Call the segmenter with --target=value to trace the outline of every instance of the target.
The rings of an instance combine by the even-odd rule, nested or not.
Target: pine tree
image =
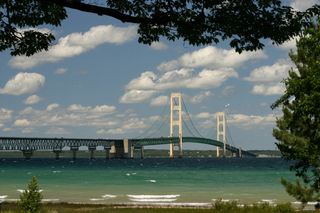
[[[42,196],[39,190],[39,189],[36,177],[33,176],[25,191],[20,195],[20,200],[19,204],[24,213],[36,213],[40,211]]]
[[[294,161],[291,168],[296,174],[297,180],[291,183],[287,180],[281,180],[287,192],[305,205],[309,201],[319,201],[320,183],[320,35],[319,22],[312,27],[306,29],[302,36],[297,43],[297,51],[289,54],[292,61],[296,66],[296,70],[292,68],[289,72],[289,77],[283,81],[286,89],[285,93],[271,106],[273,109],[277,107],[282,107],[283,116],[277,120],[277,127],[273,131],[273,135],[278,141],[277,145],[282,154],[285,159]]]

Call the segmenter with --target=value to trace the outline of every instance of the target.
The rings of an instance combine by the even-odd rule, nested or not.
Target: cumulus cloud
[[[274,124],[276,120],[276,116],[273,114],[269,114],[264,116],[258,115],[254,115],[236,114],[229,114],[227,119],[228,119],[227,121],[230,125],[235,124],[238,126],[249,127],[255,127],[258,125],[274,125]]]
[[[55,74],[60,75],[62,75],[66,73],[67,71],[67,69],[65,68],[57,68],[59,69],[55,70]]]
[[[14,126],[21,127],[26,127],[30,125],[30,122],[26,119],[17,119],[16,121],[15,119]]]
[[[0,108],[0,121],[3,121],[1,122],[11,120],[13,112],[14,111],[4,108]]]
[[[3,88],[0,88],[0,94],[19,95],[31,93],[35,93],[39,88],[43,86],[45,82],[45,78],[43,75],[36,73],[23,73],[21,72],[7,82]]]
[[[201,119],[205,119],[214,118],[215,116],[216,115],[208,112],[202,112],[198,114],[194,117]]]
[[[58,108],[59,108],[60,105],[56,103],[52,103],[54,104],[49,104],[46,109],[48,111],[52,111]]]
[[[191,103],[195,103],[196,104],[201,103],[205,100],[209,98],[209,97],[213,95],[210,91],[206,91],[202,92],[194,96],[188,98],[188,99]]]
[[[60,127],[51,127],[53,128],[49,128],[45,133],[49,135],[66,135],[71,133],[64,128]]]
[[[42,99],[38,96],[36,95],[32,95],[28,97],[26,98],[28,99],[25,99],[24,103],[28,105],[32,105],[37,103]]]
[[[193,89],[207,89],[219,87],[223,82],[232,77],[237,78],[238,74],[231,68],[220,69],[212,70],[204,69],[198,73],[191,69],[185,69],[181,68],[183,69],[174,70],[166,72],[159,76],[154,73],[150,71],[145,72],[141,74],[138,78],[132,80],[127,84],[126,89],[126,93],[121,97],[120,102],[123,103],[137,103],[142,102],[152,97],[157,92],[175,89],[180,89],[184,88]],[[202,93],[201,98],[205,97]]]
[[[145,101],[152,97],[156,92],[151,90],[152,91],[146,90],[139,90],[133,89],[135,90],[130,90],[125,93],[120,99],[120,102],[123,103],[140,103]]]
[[[168,61],[161,63],[158,67],[159,70],[163,70],[168,71],[168,70],[177,69],[178,67],[197,68],[201,67],[210,68],[218,68],[231,67],[233,68],[241,66],[244,63],[250,60],[260,59],[268,57],[262,51],[250,52],[244,52],[240,54],[233,49],[228,50],[210,46],[207,47],[203,48],[190,53],[187,53],[175,60]]]
[[[66,36],[59,39],[57,44],[50,47],[48,51],[44,51],[36,54],[30,57],[22,56],[18,56],[11,59],[9,63],[13,68],[27,69],[31,68],[40,64],[47,63],[53,63],[61,60],[65,58],[68,58],[76,56],[88,51],[102,44],[106,43],[117,44],[121,44],[129,41],[133,39],[136,35],[136,26],[130,26],[123,28],[110,25],[101,25],[99,26],[91,27],[90,30],[84,33],[72,33]]]
[[[169,100],[168,96],[164,96],[162,95],[160,96],[159,96],[155,98],[152,99],[150,103],[151,106],[164,106],[168,104]]]
[[[253,95],[254,94],[267,95],[280,95],[284,93],[285,89],[283,85],[281,84],[266,84],[268,85],[263,84],[254,85],[254,86],[252,90]]]
[[[278,46],[280,48],[287,51],[288,50],[296,50],[296,46],[297,40],[299,40],[300,37],[296,36],[298,37],[295,37],[289,40]]]
[[[155,50],[163,50],[168,49],[168,47],[165,43],[161,42],[152,42],[150,47]]]
[[[255,69],[251,72],[249,76],[244,79],[251,82],[255,84],[251,92],[254,94],[269,95],[276,95],[283,94],[284,90],[284,85],[280,82],[284,79],[288,77],[288,71],[291,69],[292,65],[285,61],[281,61],[281,60],[270,66],[263,66]]]
[[[319,0],[292,0],[291,4],[289,5],[292,7],[296,10],[299,11],[304,11],[316,4],[319,4]]]

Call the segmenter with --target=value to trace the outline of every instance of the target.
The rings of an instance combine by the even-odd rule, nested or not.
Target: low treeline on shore
[[[136,205],[114,205],[92,204],[82,204],[60,203],[48,203],[42,204],[40,211],[42,213],[69,213],[76,212],[80,213],[84,212],[89,213],[186,213],[252,213],[293,213],[297,211],[297,209],[295,209],[289,204],[279,204],[275,206],[266,203],[250,205],[239,205],[238,203],[234,202],[227,203],[218,201],[209,208],[193,207],[156,206]],[[22,212],[17,203],[2,203],[0,211],[2,213],[18,213]],[[315,212],[317,211],[304,211],[302,212]]]

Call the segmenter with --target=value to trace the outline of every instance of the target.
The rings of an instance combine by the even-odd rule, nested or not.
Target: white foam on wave
[[[93,201],[103,201],[105,199],[101,198],[91,198],[88,200]]]
[[[176,198],[180,196],[181,195],[126,195],[130,198],[137,199],[165,199]]]
[[[276,199],[262,199],[260,203],[262,202],[263,203],[274,204],[276,201]]]
[[[28,193],[28,190],[19,189],[15,190],[21,193],[24,193],[26,190]],[[40,188],[39,192],[43,192],[45,190],[41,189]]]
[[[53,199],[42,199],[42,202],[57,202],[61,199],[55,198],[51,198]]]
[[[8,195],[0,195],[0,199],[4,199],[8,197]]]
[[[131,200],[130,198],[130,201],[137,202],[172,202],[177,200],[176,198],[172,199],[136,199],[132,198]]]
[[[59,173],[63,172],[59,170],[56,170],[52,171],[52,173]]]
[[[106,194],[101,196],[103,198],[113,198],[118,197],[116,195]]]
[[[151,179],[150,180],[146,180],[147,182],[156,183],[158,181]]]

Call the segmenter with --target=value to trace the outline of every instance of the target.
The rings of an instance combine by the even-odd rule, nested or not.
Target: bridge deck
[[[97,139],[75,138],[33,138],[11,137],[0,137],[0,150],[51,150],[62,149],[65,147],[78,147],[82,146],[93,147],[101,146],[105,147],[109,147],[113,144],[123,142],[123,139]],[[150,138],[132,139],[128,139],[131,144],[135,147],[139,147],[153,145],[157,145],[173,143],[178,144],[180,139],[177,137],[168,138],[170,137],[161,137],[159,138]],[[206,138],[192,137],[183,137],[183,142],[198,143],[216,146],[221,148],[225,145],[221,142],[216,140]],[[226,149],[234,153],[239,153],[239,149],[226,143]],[[243,155],[255,157],[256,155],[247,151],[241,150],[242,154]]]

